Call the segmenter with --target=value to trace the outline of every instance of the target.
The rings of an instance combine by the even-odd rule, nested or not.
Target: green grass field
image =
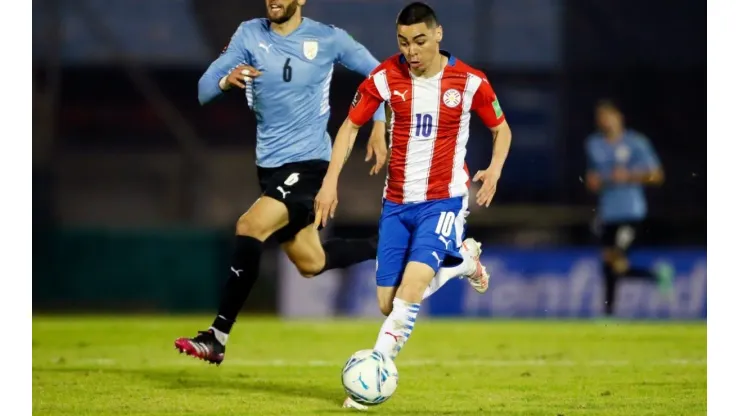
[[[358,413],[340,406],[344,396],[340,381],[340,369],[352,352],[373,346],[380,321],[283,321],[272,319],[242,317],[230,338],[224,363],[219,368],[176,353],[172,343],[177,336],[191,335],[210,324],[208,317],[134,317],[34,317],[33,322],[33,414],[38,415],[291,415],[295,414],[318,415]],[[393,415],[456,415],[479,414],[512,415],[706,415],[706,324],[612,323],[547,321],[420,321],[397,361],[400,377],[399,390],[387,403],[371,409],[369,413]]]

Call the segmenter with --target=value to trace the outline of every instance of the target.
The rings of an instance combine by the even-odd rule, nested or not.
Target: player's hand
[[[239,65],[230,72],[224,81],[219,83],[222,90],[228,90],[233,87],[237,87],[242,89],[246,89],[246,77],[255,78],[260,76],[261,72],[252,66],[246,65]]]
[[[367,150],[365,160],[366,162],[372,160],[373,154],[375,157],[375,163],[371,168],[369,174],[374,175],[380,173],[386,161],[387,153],[385,123],[374,123],[374,124],[367,146]]]
[[[624,167],[618,167],[613,170],[611,178],[614,183],[626,183],[630,181],[631,177],[629,170]]]
[[[476,201],[479,206],[486,205],[484,206],[489,207],[495,194],[497,187],[497,183],[500,177],[500,172],[490,169],[485,169],[477,172],[473,179],[474,182],[482,181],[482,185],[476,195]]]
[[[594,173],[588,173],[586,176],[586,186],[588,190],[595,193],[599,191],[602,187],[602,183],[601,179],[599,175]]]
[[[335,183],[324,183],[321,188],[315,199],[314,205],[315,215],[314,227],[318,229],[319,225],[326,227],[329,218],[334,218],[336,208],[338,204],[337,191],[337,187]]]

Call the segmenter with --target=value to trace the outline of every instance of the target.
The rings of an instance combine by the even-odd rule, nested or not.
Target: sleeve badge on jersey
[[[352,101],[351,106],[353,108],[360,102],[362,98],[362,94],[358,91],[357,91]]]
[[[498,118],[502,117],[503,113],[502,109],[499,102],[498,97],[496,97],[492,104],[492,106],[495,112],[496,117]]]

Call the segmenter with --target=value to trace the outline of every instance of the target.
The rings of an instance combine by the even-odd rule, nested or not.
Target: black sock
[[[642,279],[649,280],[658,280],[654,272],[648,269],[644,268],[640,268],[630,267],[628,270],[621,274],[623,276],[626,278]]]
[[[614,272],[611,267],[608,263],[602,263],[602,268],[604,279],[604,287],[605,291],[604,302],[605,300],[604,309],[604,313],[608,316],[612,316],[614,311],[614,305],[616,294],[617,276]]]
[[[236,236],[235,247],[232,256],[228,277],[223,292],[217,316],[212,326],[222,332],[229,333],[255,282],[258,276],[263,243],[253,237],[241,236]]]
[[[337,268],[345,268],[357,263],[376,258],[377,250],[378,236],[367,239],[333,239],[325,242],[323,246],[325,253],[325,264],[321,272]]]

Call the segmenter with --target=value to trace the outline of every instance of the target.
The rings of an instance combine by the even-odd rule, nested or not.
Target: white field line
[[[398,367],[422,367],[426,366],[453,367],[525,367],[529,366],[550,367],[616,367],[633,365],[638,366],[706,366],[706,359],[678,359],[637,361],[621,360],[595,360],[583,361],[561,360],[434,360],[402,359],[398,361]],[[254,360],[232,359],[227,358],[222,365],[229,368],[244,367],[336,367],[341,368],[345,361],[313,360],[285,360],[281,359],[265,360]],[[72,366],[78,365],[107,367],[108,366],[138,366],[142,365],[131,361],[121,362],[114,359],[104,358],[91,358],[87,359],[71,359],[65,360],[63,365]],[[204,366],[204,362],[183,355],[181,360],[167,360],[151,361],[143,366]],[[59,363],[59,360],[51,360],[50,363]]]

